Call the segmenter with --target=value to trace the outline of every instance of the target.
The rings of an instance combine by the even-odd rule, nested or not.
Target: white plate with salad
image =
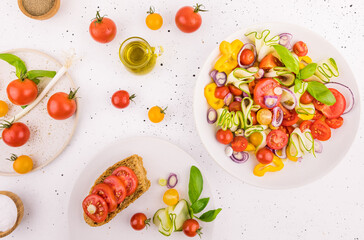
[[[136,137],[134,138],[120,140],[109,146],[94,157],[81,173],[73,188],[70,199],[68,213],[70,235],[72,239],[79,239],[87,237],[87,239],[142,239],[146,238],[155,239],[159,239],[164,238],[164,235],[168,235],[173,239],[184,239],[188,238],[183,232],[177,231],[178,225],[171,217],[171,226],[164,225],[164,230],[172,226],[172,230],[168,233],[163,230],[163,236],[159,230],[160,228],[154,224],[161,224],[155,221],[155,217],[163,211],[171,209],[163,199],[164,194],[171,189],[177,190],[179,197],[179,203],[187,203],[196,212],[194,215],[207,220],[213,220],[216,216],[210,213],[216,213],[218,218],[219,210],[215,211],[212,193],[202,170],[200,177],[202,189],[199,194],[192,196],[192,200],[189,191],[196,193],[190,186],[190,177],[195,174],[190,173],[194,167],[194,173],[198,166],[191,156],[176,146],[166,141],[151,137]],[[123,159],[136,153],[143,158],[143,165],[147,172],[147,177],[151,183],[150,188],[134,202],[118,214],[109,222],[101,226],[95,227],[91,227],[84,221],[82,205],[83,200],[88,194],[89,190],[96,178],[110,166]],[[151,218],[150,226],[139,231],[134,230],[131,225],[130,220],[135,213],[144,213],[147,218]],[[205,222],[195,218],[202,229],[202,239],[213,239],[214,222]],[[192,214],[184,207],[177,216],[184,214],[190,216]],[[195,206],[191,205],[191,201],[198,201]],[[202,217],[205,212],[210,212],[203,217]],[[200,209],[196,210],[198,204]],[[177,211],[177,206],[173,209]]]
[[[348,64],[336,48],[319,35],[305,28],[296,25],[284,23],[264,23],[236,32],[221,42],[219,47],[213,50],[203,66],[196,84],[194,98],[194,114],[198,132],[205,147],[218,164],[228,172],[243,181],[256,186],[267,188],[290,188],[305,185],[323,176],[332,170],[345,156],[355,138],[359,124],[360,112],[358,87]]]

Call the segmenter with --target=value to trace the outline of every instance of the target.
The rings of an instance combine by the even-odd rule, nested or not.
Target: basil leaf
[[[33,80],[39,77],[47,77],[52,78],[56,75],[56,71],[37,70],[31,70],[27,72],[26,77],[31,80]]]
[[[210,198],[203,198],[198,200],[190,206],[192,207],[191,208],[194,214],[199,213],[206,207],[208,203]]]
[[[215,219],[222,209],[220,207],[219,209],[213,210],[208,211],[201,215],[198,219],[200,219],[202,221],[206,222],[210,222],[214,220],[215,220]]]
[[[312,76],[312,74],[313,76],[316,70],[317,66],[317,64],[315,63],[311,63],[307,65],[302,69],[300,71],[300,79],[306,79]]]
[[[190,170],[189,188],[188,190],[189,198],[192,204],[196,202],[200,196],[203,189],[203,179],[200,171],[196,166],[192,166]]]
[[[287,48],[281,45],[273,45],[274,48],[277,52],[281,59],[281,60],[283,63],[288,69],[296,74],[299,74],[299,63],[298,61]]]
[[[336,103],[336,99],[330,90],[322,83],[315,81],[311,81],[313,82],[308,82],[308,85],[307,90],[314,98],[322,103],[323,103],[330,106]]]
[[[296,78],[295,81],[294,92],[297,93],[302,87],[302,81],[300,79]]]
[[[19,79],[23,79],[23,76],[27,73],[27,69],[24,62],[18,57],[14,55],[5,53],[4,54],[0,54],[0,59],[1,59],[7,62],[11,65],[15,67],[16,69],[16,75]]]

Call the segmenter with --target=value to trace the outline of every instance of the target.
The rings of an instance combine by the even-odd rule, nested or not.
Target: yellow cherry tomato
[[[4,117],[8,112],[8,107],[7,103],[1,100],[0,101],[0,117]]]
[[[163,198],[164,203],[168,205],[169,206],[173,206],[177,204],[179,200],[179,195],[177,190],[173,189],[170,189],[168,190],[164,193]]]
[[[150,7],[150,10],[146,13],[148,13],[148,16],[146,18],[146,25],[152,30],[156,30],[160,29],[163,24],[163,19],[161,15],[157,13],[155,13],[155,11],[154,7]]]
[[[160,122],[164,119],[165,113],[165,112],[167,109],[167,107],[163,109],[158,106],[155,106],[151,108],[148,113],[148,116],[151,122],[155,123],[159,123]]]
[[[16,172],[20,174],[24,174],[30,172],[33,168],[33,160],[28,156],[26,155],[16,156],[14,153],[9,160],[12,161],[13,161],[13,168],[15,171]]]
[[[257,114],[257,119],[258,123],[262,125],[266,125],[270,124],[272,120],[272,116],[273,116],[271,111],[267,109],[260,109]]]
[[[256,132],[252,133],[249,137],[249,140],[251,144],[252,144],[256,147],[259,146],[262,141],[262,134],[258,132]]]

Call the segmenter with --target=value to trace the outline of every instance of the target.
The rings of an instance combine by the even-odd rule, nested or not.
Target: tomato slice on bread
[[[138,186],[138,179],[134,172],[129,168],[125,166],[121,166],[113,171],[112,175],[118,176],[120,180],[123,181],[126,188],[126,196],[129,196],[134,193],[136,189]]]
[[[329,126],[323,121],[319,120],[316,120],[310,127],[311,133],[314,139],[317,139],[321,141],[326,141],[330,139],[331,135],[331,130]]]
[[[95,194],[101,196],[106,202],[107,203],[109,212],[112,212],[116,210],[117,204],[116,198],[114,194],[113,190],[110,186],[105,183],[100,183],[96,185],[95,186],[92,191],[92,194]]]
[[[93,221],[97,223],[103,222],[107,217],[108,215],[108,206],[105,200],[100,196],[96,194],[90,194],[90,195],[86,197],[83,201],[82,206],[85,214]]]
[[[123,182],[117,176],[111,175],[107,177],[106,177],[104,181],[104,183],[105,183],[110,186],[113,190],[114,194],[116,198],[117,204],[119,204],[123,202],[126,196],[126,188]]]
[[[280,87],[280,86],[279,82],[271,78],[264,78],[260,80],[259,80],[256,85],[254,89],[254,101],[255,103],[260,105],[262,108],[266,108],[270,109],[265,105],[264,97],[267,96],[273,96],[277,97],[277,103],[279,103],[281,98],[281,95],[279,95],[275,94],[275,88]]]

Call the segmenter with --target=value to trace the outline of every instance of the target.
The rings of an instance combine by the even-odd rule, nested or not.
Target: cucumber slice
[[[153,218],[153,223],[157,226],[159,226],[160,222],[157,216],[163,211],[166,211],[164,210],[166,209],[162,208],[158,210],[157,210],[154,215]]]
[[[183,199],[179,201],[172,212],[170,212],[170,216],[175,220],[173,221],[174,227],[174,231],[182,231],[182,229],[183,225],[186,220],[191,218],[190,212],[189,210],[189,206],[186,200]]]
[[[174,218],[171,219],[170,214],[169,216],[168,208],[166,209],[160,209],[154,214],[153,219],[153,223],[158,226],[158,229],[160,233],[166,236],[170,236],[173,231],[174,227],[173,226]]]

